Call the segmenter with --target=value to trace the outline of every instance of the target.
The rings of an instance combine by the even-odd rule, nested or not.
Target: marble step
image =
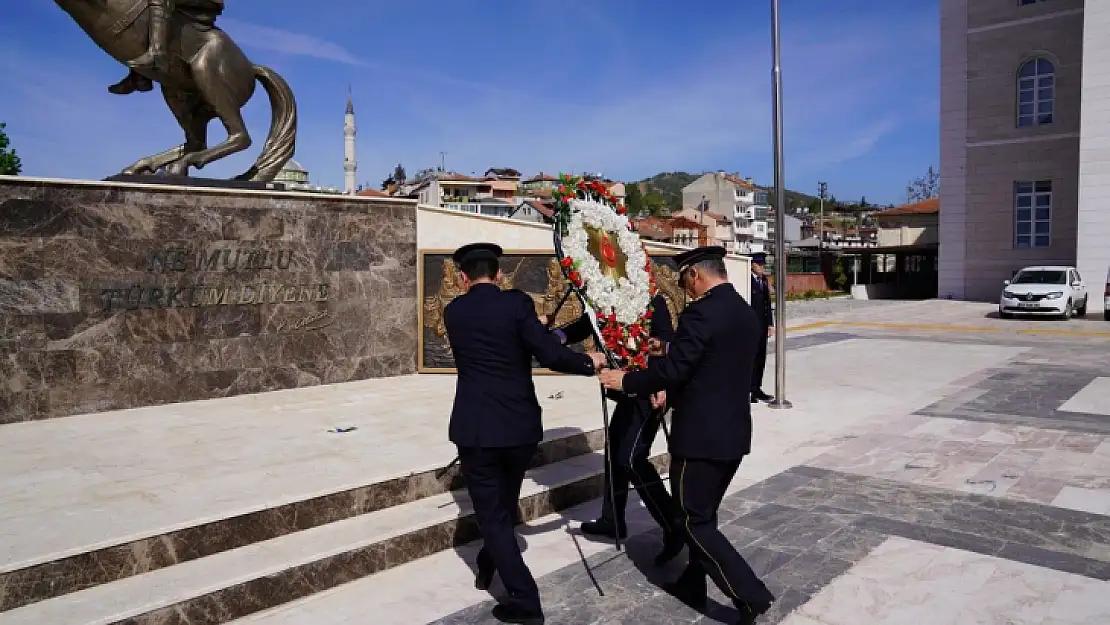
[[[201,521],[159,533],[127,537],[105,545],[56,558],[47,558],[25,566],[0,566],[0,613],[49,599],[283,536],[450,492],[463,486],[457,466],[453,466],[440,476],[442,468],[419,471],[390,479],[380,479],[358,486],[234,515]],[[549,431],[533,462],[533,467],[541,467],[603,449],[605,436],[600,428],[589,431],[559,428]]]
[[[479,535],[465,490],[439,494],[263,541],[79,591],[0,613],[0,625],[214,625],[228,622],[356,580],[474,540]],[[604,480],[604,454],[593,452],[537,467],[530,471],[521,495],[522,518],[527,522],[599,497]],[[670,458],[662,453],[652,459],[664,472]]]

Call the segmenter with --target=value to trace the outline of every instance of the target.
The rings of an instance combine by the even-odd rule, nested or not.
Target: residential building
[[[409,191],[409,195],[417,198],[421,204],[485,215],[508,217],[516,206],[513,202],[514,191],[494,190],[500,181],[475,178],[455,173],[441,172],[422,181]],[[515,183],[507,183],[512,185],[515,190]]]
[[[706,210],[701,210],[697,208],[683,208],[682,210],[672,212],[670,217],[687,219],[706,228],[708,241],[707,245],[718,245],[724,247],[730,252],[737,252],[739,247],[734,234],[734,222],[732,217]]]
[[[550,197],[552,191],[558,183],[557,177],[541,172],[534,176],[524,180],[519,184],[522,191],[526,195],[534,196],[538,193]]]
[[[709,227],[684,217],[646,217],[634,221],[637,231],[642,239],[692,247],[702,246],[707,244]]]
[[[938,215],[940,202],[938,198],[932,199],[878,212],[873,215],[877,226],[877,243],[880,248],[935,245],[939,242],[938,234],[939,222]]]
[[[1062,0],[941,0],[941,203],[945,208],[939,215],[939,296],[959,299],[996,300],[1004,280],[1026,265],[1077,265],[1088,284],[1100,284],[1110,262],[1110,165],[1110,37],[1110,3],[1104,1]],[[1102,298],[1091,297],[1091,310],[1102,309]]]
[[[767,213],[770,208],[766,191],[754,186],[750,179],[743,179],[736,175],[719,171],[704,174],[683,189],[683,209],[702,209],[711,213],[728,216],[731,221],[731,239],[735,244],[727,246],[730,251],[745,254],[765,251],[768,230]]]

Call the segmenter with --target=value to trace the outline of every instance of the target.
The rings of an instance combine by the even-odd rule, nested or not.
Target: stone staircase
[[[198,522],[149,535],[130,537],[16,569],[0,564],[0,625],[213,625],[239,619],[478,539],[478,531],[456,466],[443,474],[429,469],[240,514]],[[553,429],[538,451],[521,495],[521,517],[527,522],[599,497],[603,483],[602,430],[572,431]],[[668,458],[662,453],[653,459],[665,471]]]

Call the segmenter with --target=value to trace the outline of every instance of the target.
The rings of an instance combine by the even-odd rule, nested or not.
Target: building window
[[[1027,181],[1015,182],[1014,190],[1015,202],[1015,232],[1014,245],[1015,249],[1045,248],[1050,246],[1051,222],[1052,184],[1049,179],[1044,181]]]
[[[1022,64],[1018,72],[1017,107],[1017,126],[1026,127],[1044,124],[1049,124],[1053,122],[1055,82],[1054,67],[1050,60],[1043,58],[1033,58]]]

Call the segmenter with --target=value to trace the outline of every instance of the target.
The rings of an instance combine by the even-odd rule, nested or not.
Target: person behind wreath
[[[656,564],[663,564],[671,560],[681,552],[684,542],[676,525],[678,514],[677,506],[663,484],[663,480],[649,458],[665,408],[666,395],[664,390],[654,397],[647,395],[632,397],[621,392],[609,391],[608,396],[618,402],[609,427],[612,474],[607,473],[601,517],[596,520],[583,523],[581,529],[583,533],[598,536],[614,537],[619,534],[622,539],[627,536],[625,517],[630,481],[653,518],[665,532],[663,548],[656,558]],[[651,337],[668,343],[673,337],[673,326],[665,298],[658,293],[652,300]],[[554,331],[564,343],[577,343],[593,336],[592,322],[584,313],[578,320]],[[654,361],[658,357],[650,357],[649,364]]]

